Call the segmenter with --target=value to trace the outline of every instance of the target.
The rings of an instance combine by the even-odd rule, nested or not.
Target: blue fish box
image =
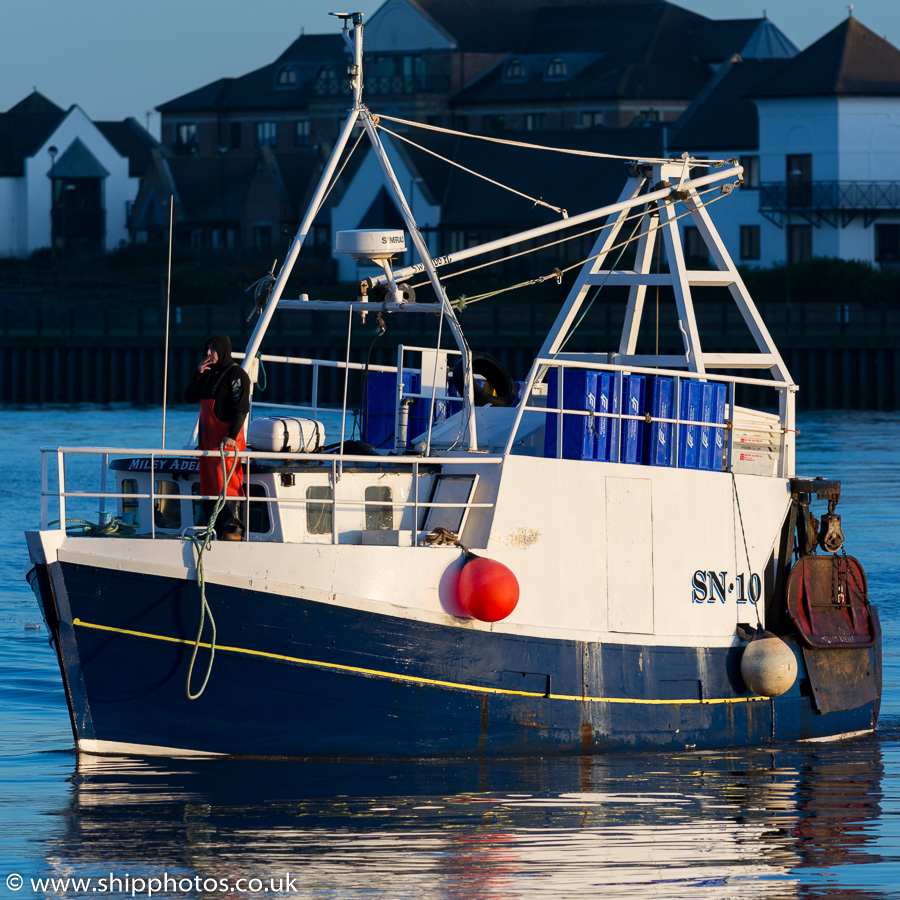
[[[593,412],[597,409],[598,373],[579,369],[568,369],[563,371],[562,401],[558,402],[560,369],[551,368],[548,374],[548,407]],[[562,458],[573,459],[591,459],[595,458],[596,436],[596,419],[592,416],[562,415]],[[548,413],[545,431],[544,456],[551,458],[557,457],[557,443],[559,426],[557,413]]]
[[[701,429],[700,424],[691,424],[701,422],[702,406],[702,384],[696,381],[684,379],[681,384],[681,393],[680,418],[684,424],[679,425],[679,444],[678,461],[679,467],[696,469],[700,467],[700,451]]]
[[[607,415],[595,417],[594,422],[595,441],[594,458],[601,461],[614,461],[617,446],[618,424],[618,419]],[[596,411],[601,413],[618,414],[618,405],[617,376],[610,372],[599,372],[597,376],[597,394]]]
[[[620,461],[625,463],[640,464],[643,458],[645,422],[641,420],[629,419],[622,419],[622,444]],[[626,416],[645,415],[646,384],[646,376],[640,375],[624,375],[622,393],[622,414]]]
[[[397,393],[397,375],[392,372],[369,372],[367,377],[365,402],[363,408],[363,422],[362,435],[363,441],[374,447],[386,446],[393,438],[395,433]],[[419,414],[419,419],[424,419],[424,424],[418,431],[414,431],[416,415],[415,407],[423,401],[415,401],[410,411],[409,437],[419,433],[427,428],[427,402],[424,411]],[[403,389],[405,393],[416,393],[419,389],[419,375],[412,372],[403,372]]]
[[[674,423],[653,421],[645,430],[644,462],[649,465],[658,466],[672,466],[674,459]],[[647,379],[646,393],[650,414],[653,419],[662,419],[674,418],[675,406],[675,378],[664,376],[652,376]]]
[[[705,470],[721,470],[723,462],[724,430],[711,424],[707,424],[700,427],[700,444],[699,467]],[[724,421],[727,392],[726,385],[718,383],[702,383],[701,388],[701,417],[704,422],[724,425]]]

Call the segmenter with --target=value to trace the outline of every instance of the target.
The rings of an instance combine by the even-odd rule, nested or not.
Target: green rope
[[[224,507],[226,500],[227,486],[239,461],[237,452],[230,470],[227,470],[224,440],[219,446],[223,478],[223,485],[206,528],[197,535],[188,535],[197,551],[197,583],[200,590],[201,612],[197,635],[194,645],[186,681],[186,695],[189,700],[196,700],[204,693],[212,670],[215,655],[216,627],[213,615],[205,593],[205,579],[203,567],[203,553],[210,547],[216,518]],[[208,666],[202,684],[196,693],[191,692],[192,673],[199,649],[205,620],[208,614],[211,628],[210,655]]]
[[[94,523],[89,520],[77,518],[66,518],[65,523],[66,536],[125,536],[134,534],[136,530],[135,526],[124,522],[120,517],[115,517],[105,524]],[[59,520],[54,520],[48,523],[48,527],[59,524]]]

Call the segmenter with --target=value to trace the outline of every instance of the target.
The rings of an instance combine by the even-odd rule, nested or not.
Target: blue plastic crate
[[[618,419],[607,416],[596,416],[594,420],[595,443],[594,458],[601,461],[614,461],[617,446],[618,426]],[[599,372],[597,380],[597,394],[596,411],[602,413],[618,414],[618,401],[617,378],[614,372]]]
[[[700,443],[699,468],[706,470],[721,470],[723,461],[724,431],[709,424],[700,426]],[[724,424],[724,420],[727,390],[725,384],[715,383],[702,383],[701,388],[701,417],[703,422]]]
[[[680,425],[678,461],[679,467],[696,469],[700,467],[700,455],[701,425],[688,423],[700,423],[702,412],[702,385],[698,381],[685,379],[681,384],[680,418],[685,424]]]
[[[551,368],[548,374],[548,407],[594,412],[597,408],[598,384],[598,373],[579,369],[568,369],[563,372],[562,402],[558,402],[559,392],[559,369]],[[562,421],[562,457],[569,459],[591,459],[595,457],[596,431],[594,416],[564,415]],[[544,456],[554,458],[558,456],[557,443],[559,425],[557,413],[548,413],[545,430]]]
[[[656,466],[672,466],[674,461],[674,424],[654,421],[645,430],[644,463]],[[675,408],[675,378],[664,376],[650,376],[646,388],[647,405],[652,418],[674,418]]]
[[[629,419],[622,419],[622,444],[620,461],[625,463],[640,464],[643,459],[645,422],[641,420]],[[646,376],[628,374],[623,376],[622,383],[622,415],[643,415],[645,411],[646,385]]]
[[[365,401],[363,405],[363,420],[362,437],[365,442],[374,447],[385,447],[392,445],[395,432],[397,392],[397,375],[392,372],[369,372],[367,377]],[[411,372],[403,372],[403,388],[406,393],[419,392],[419,374]],[[410,409],[409,437],[419,433],[413,431],[415,410]],[[424,414],[419,416],[425,423],[420,432],[427,427],[427,405]],[[414,406],[422,401],[415,401]]]

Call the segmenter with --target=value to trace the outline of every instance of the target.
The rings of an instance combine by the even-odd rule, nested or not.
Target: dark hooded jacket
[[[210,346],[217,351],[218,357],[216,365],[203,373],[196,372],[184,392],[184,400],[189,403],[196,403],[204,399],[214,399],[213,413],[222,421],[232,423],[228,433],[232,439],[236,439],[242,428],[249,412],[250,402],[250,384],[248,374],[232,359],[230,338],[226,335],[214,335],[204,345],[204,349]]]

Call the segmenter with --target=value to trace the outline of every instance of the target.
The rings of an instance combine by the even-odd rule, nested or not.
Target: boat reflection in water
[[[692,898],[814,896],[879,897],[864,887],[871,865],[882,862],[878,847],[883,752],[876,738],[842,744],[728,752],[520,761],[452,761],[359,763],[225,760],[178,761],[80,757],[65,831],[47,853],[53,874],[224,879],[236,895],[254,893],[233,888],[239,878],[260,879],[265,892],[299,896],[435,897],[488,898],[613,892],[617,897]]]

